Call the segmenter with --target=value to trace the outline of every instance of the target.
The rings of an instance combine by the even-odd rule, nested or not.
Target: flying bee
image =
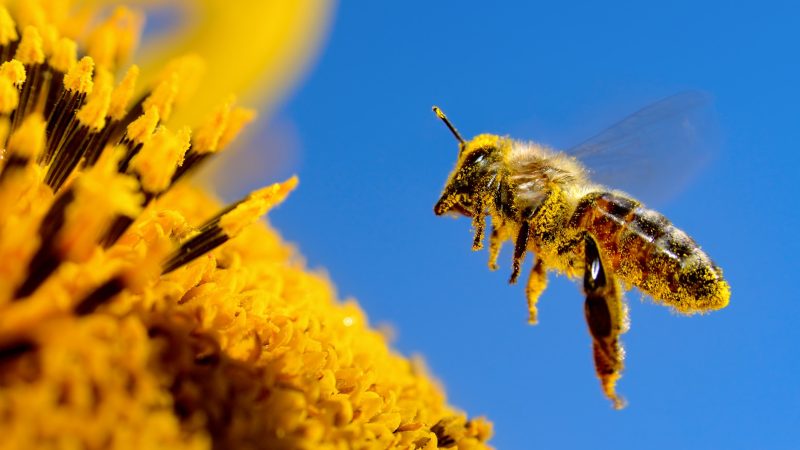
[[[458,140],[459,151],[457,162],[434,209],[436,215],[454,214],[470,217],[474,231],[473,250],[482,249],[487,216],[491,218],[491,231],[489,235],[489,268],[495,271],[501,244],[509,239],[514,245],[510,284],[517,281],[526,252],[534,253],[534,262],[527,281],[526,292],[530,323],[537,323],[537,300],[547,285],[547,272],[554,271],[575,279],[582,278],[585,297],[585,316],[593,343],[594,365],[604,393],[616,408],[622,408],[625,402],[616,392],[616,383],[622,373],[624,352],[619,338],[628,328],[627,308],[622,299],[623,289],[637,288],[655,300],[683,314],[701,313],[723,308],[729,303],[730,289],[721,271],[687,234],[673,225],[667,218],[625,194],[592,181],[589,170],[572,154],[557,151],[542,145],[491,134],[480,134],[466,142],[439,108],[433,110]],[[656,117],[661,110],[658,102],[643,114],[649,118]],[[672,100],[659,102],[664,106]]]

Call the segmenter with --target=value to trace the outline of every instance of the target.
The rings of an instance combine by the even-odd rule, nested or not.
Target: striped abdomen
[[[588,231],[598,242],[602,248],[605,264],[610,264],[616,276],[630,285],[634,285],[657,300],[673,306],[680,312],[689,313],[718,309],[727,305],[730,293],[728,285],[722,277],[722,272],[688,235],[674,226],[661,214],[643,207],[634,200],[608,192],[589,194],[580,201],[571,221],[572,226]]]

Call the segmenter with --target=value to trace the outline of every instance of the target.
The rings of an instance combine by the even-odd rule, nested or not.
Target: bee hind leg
[[[604,393],[613,402],[614,408],[619,409],[625,406],[625,401],[616,393],[615,386],[622,373],[624,353],[619,337],[625,330],[627,322],[625,309],[622,302],[620,287],[612,273],[606,271],[596,242],[592,236],[585,234],[585,270],[584,274],[585,316],[593,341],[593,353],[596,372],[601,382]]]
[[[526,294],[529,316],[528,323],[534,325],[538,323],[538,310],[536,305],[541,294],[545,289],[547,285],[546,267],[541,259],[537,257],[534,265],[529,275],[528,281],[526,285]]]

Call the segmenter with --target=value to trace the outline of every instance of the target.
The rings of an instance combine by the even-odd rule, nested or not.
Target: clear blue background
[[[327,270],[343,297],[356,297],[374,324],[390,323],[398,334],[394,346],[405,354],[421,353],[446,387],[450,402],[474,415],[486,415],[496,424],[493,444],[500,448],[800,448],[800,299],[798,295],[798,166],[800,150],[800,10],[788,2],[510,2],[491,6],[486,2],[340,2],[329,40],[308,78],[279,113],[276,123],[292,123],[300,140],[294,162],[273,168],[269,179],[299,172],[301,188],[269,218],[289,241],[296,242],[312,267]],[[729,308],[706,316],[682,317],[633,293],[628,295],[632,325],[624,339],[628,364],[618,389],[630,402],[625,411],[612,410],[594,375],[580,289],[576,283],[554,275],[540,303],[540,326],[527,326],[523,286],[507,286],[510,255],[504,251],[498,273],[486,269],[487,252],[472,253],[470,221],[434,217],[432,207],[454,162],[457,151],[452,137],[430,111],[431,104],[441,105],[465,136],[489,131],[562,145],[575,144],[651,101],[688,88],[704,89],[715,97],[723,141],[716,158],[690,186],[659,210],[692,235],[725,271],[734,291]]]

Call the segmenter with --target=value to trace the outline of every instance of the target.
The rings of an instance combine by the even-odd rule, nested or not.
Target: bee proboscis
[[[480,134],[467,142],[439,108],[434,106],[434,111],[458,140],[459,152],[457,162],[434,209],[436,215],[453,214],[471,217],[474,230],[473,250],[482,249],[487,216],[491,218],[491,231],[489,235],[489,266],[494,271],[502,242],[510,240],[514,243],[511,284],[517,280],[525,254],[531,251],[535,259],[526,286],[530,323],[537,323],[537,300],[547,285],[547,272],[552,271],[583,280],[585,299],[585,316],[592,339],[595,368],[604,392],[616,408],[624,407],[624,401],[616,392],[616,383],[622,373],[624,352],[619,337],[628,329],[627,309],[622,298],[623,288],[636,287],[657,301],[685,315],[724,308],[729,303],[730,287],[722,276],[722,272],[691,238],[662,215],[623,193],[592,182],[588,171],[577,158],[539,144],[491,134]]]

